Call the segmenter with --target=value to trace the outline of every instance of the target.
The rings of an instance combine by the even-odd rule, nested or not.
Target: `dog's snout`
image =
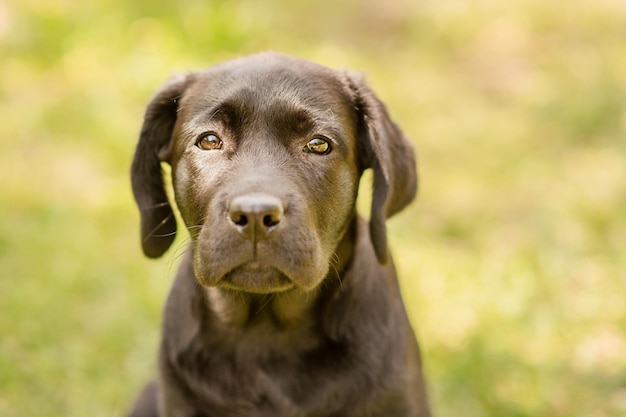
[[[230,202],[229,211],[229,217],[232,224],[236,229],[245,239],[252,240],[260,240],[266,238],[269,234],[282,220],[284,213],[284,208],[281,200],[273,196],[262,194],[250,194],[236,197]]]

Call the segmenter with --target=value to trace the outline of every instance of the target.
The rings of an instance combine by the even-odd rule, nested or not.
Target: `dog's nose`
[[[230,202],[229,211],[229,217],[232,224],[243,238],[248,240],[255,241],[261,240],[267,238],[270,232],[279,224],[283,217],[284,209],[281,200],[273,196],[262,194],[250,194],[236,197]]]

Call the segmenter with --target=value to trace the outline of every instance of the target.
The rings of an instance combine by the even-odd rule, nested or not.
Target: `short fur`
[[[178,77],[166,83],[149,104],[132,166],[132,186],[141,215],[142,246],[147,257],[159,257],[169,248],[176,234],[176,221],[163,185],[161,162],[171,165],[175,200],[192,242],[182,261],[165,308],[159,378],[141,393],[130,416],[137,417],[429,417],[419,350],[402,302],[396,274],[387,249],[385,219],[403,209],[414,197],[418,185],[412,148],[379,100],[359,76],[277,54],[265,53],[224,63],[208,69]],[[356,214],[355,204],[360,176],[368,167],[375,171],[370,225]],[[322,138],[330,147],[330,153],[318,154],[306,147],[313,138]],[[210,134],[219,141],[214,149],[203,150],[197,142]]]

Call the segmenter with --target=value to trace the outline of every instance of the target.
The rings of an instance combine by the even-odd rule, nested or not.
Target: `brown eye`
[[[327,140],[320,137],[315,137],[308,142],[303,150],[306,152],[324,155],[329,153],[331,149],[330,144]]]
[[[204,134],[200,137],[196,143],[197,147],[203,150],[217,150],[222,149],[223,143],[215,134],[210,133]]]

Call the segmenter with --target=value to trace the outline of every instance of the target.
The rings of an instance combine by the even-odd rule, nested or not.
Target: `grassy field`
[[[162,260],[149,261],[139,252],[138,217],[130,191],[129,166],[145,106],[153,91],[172,73],[208,66],[225,59],[270,48],[336,67],[363,71],[418,149],[421,186],[418,202],[390,221],[390,238],[401,275],[405,299],[423,348],[433,405],[437,416],[519,416],[610,417],[626,414],[626,3],[620,0],[543,1],[433,0],[378,0],[228,1],[10,0],[0,5],[0,416],[110,417],[122,415],[137,390],[154,372],[161,310],[184,238]]]

